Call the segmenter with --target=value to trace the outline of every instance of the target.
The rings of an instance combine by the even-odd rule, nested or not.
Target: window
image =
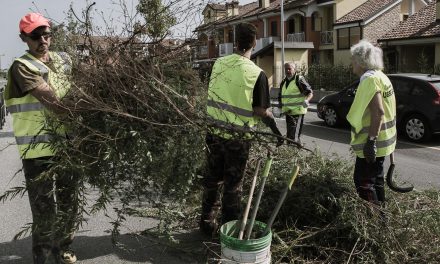
[[[288,22],[288,34],[292,34],[295,33],[295,20],[293,19],[289,19]]]
[[[312,64],[319,64],[320,62],[320,55],[319,51],[312,51],[311,56]]]
[[[337,29],[338,43],[338,49],[348,49],[353,45],[359,42],[361,38],[361,31],[360,27],[353,27],[349,28]]]
[[[277,29],[277,21],[272,21],[271,24],[271,36],[278,36]]]
[[[349,33],[350,39],[350,47],[355,44],[356,44],[360,41],[361,37],[360,39],[361,32],[360,31],[360,27],[354,27],[349,29],[350,31],[350,35]]]
[[[349,37],[349,28],[345,28],[343,29],[339,29],[338,32],[338,48],[341,49],[346,49],[350,48]]]
[[[312,14],[312,30],[315,31],[321,31],[321,26],[322,22],[321,21],[321,17],[319,17],[319,13],[316,12]]]

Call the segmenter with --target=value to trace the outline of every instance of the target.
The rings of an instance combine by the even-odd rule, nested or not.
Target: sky
[[[71,4],[74,11],[79,15],[84,10],[88,3],[94,2],[89,0],[18,0],[0,0],[1,7],[0,10],[0,23],[2,26],[2,35],[0,43],[0,69],[7,69],[15,58],[21,56],[26,50],[27,46],[20,39],[18,25],[20,19],[26,14],[30,12],[38,12],[49,18],[57,24],[65,21],[66,13],[69,9]],[[113,26],[116,27],[122,23],[120,1],[126,5],[128,10],[134,12],[134,8],[139,0],[95,0],[96,4],[94,6],[95,12],[93,16],[97,25],[105,26],[103,21],[109,18],[113,18]],[[190,37],[193,28],[198,26],[203,8],[209,2],[225,3],[225,0],[216,1],[210,0],[181,0],[181,13],[188,13],[189,9],[193,10],[195,17],[190,19],[186,16],[179,15],[181,25],[173,29],[173,34],[177,37]],[[256,0],[240,0],[240,5],[258,1]],[[195,2],[198,2],[198,8],[193,8]]]

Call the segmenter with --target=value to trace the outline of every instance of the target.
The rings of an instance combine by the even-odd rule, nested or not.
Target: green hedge
[[[307,71],[306,78],[314,90],[339,91],[346,87],[348,85],[355,81],[358,77],[352,73],[351,67],[340,64],[335,66],[331,65],[311,64]]]

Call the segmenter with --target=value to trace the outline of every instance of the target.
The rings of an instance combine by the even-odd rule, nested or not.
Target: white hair
[[[295,63],[292,61],[287,61],[289,62],[285,62],[284,67],[289,66],[289,65],[294,69],[296,69],[297,68]]]
[[[352,46],[350,50],[353,59],[363,68],[367,70],[383,70],[383,54],[382,49],[373,45],[369,42],[365,40],[361,40],[358,44]]]

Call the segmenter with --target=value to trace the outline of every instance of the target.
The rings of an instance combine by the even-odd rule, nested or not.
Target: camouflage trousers
[[[205,223],[211,226],[217,226],[217,219],[221,208],[222,216],[222,223],[238,219],[241,212],[241,203],[243,176],[249,154],[250,142],[245,140],[228,140],[209,134],[206,139],[207,146],[208,172],[204,179],[203,184],[204,189],[202,207],[201,224]]]
[[[302,130],[304,118],[304,115],[292,115],[286,114],[286,118],[287,138],[288,138],[295,141],[296,140],[300,141],[300,137]]]
[[[44,157],[46,158],[28,159],[22,160],[28,194],[33,218],[32,231],[32,247],[34,264],[57,263],[57,261],[52,262],[53,254],[57,254],[61,250],[67,249],[73,241],[74,232],[76,229],[76,221],[78,214],[77,192],[78,188],[77,177],[73,175],[59,176],[55,179],[51,178],[44,174],[50,167],[52,163],[52,157]]]

